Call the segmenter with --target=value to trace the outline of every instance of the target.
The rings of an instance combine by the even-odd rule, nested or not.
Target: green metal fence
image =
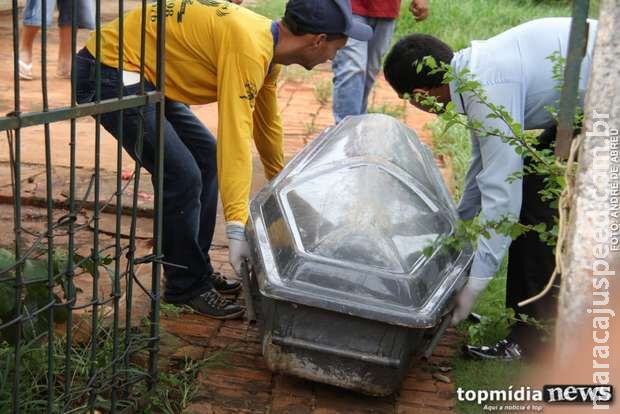
[[[560,105],[558,117],[558,129],[556,141],[555,154],[558,158],[564,160],[568,158],[572,139],[574,135],[575,127],[575,116],[577,105],[579,81],[580,72],[582,61],[587,49],[589,25],[587,21],[590,2],[587,0],[574,0],[572,6],[572,20],[566,65],[564,75],[564,84],[561,93]]]
[[[9,144],[14,224],[14,244],[10,250],[3,250],[4,260],[0,266],[0,413],[121,412],[135,410],[136,402],[153,390],[156,382],[159,332],[160,261],[162,257],[161,231],[162,225],[164,82],[164,0],[157,0],[157,69],[156,90],[146,93],[144,89],[144,70],[141,71],[141,91],[137,95],[124,97],[121,85],[117,99],[101,100],[101,66],[100,62],[101,0],[96,0],[96,97],[93,103],[78,105],[76,101],[76,85],[75,52],[72,58],[70,107],[51,108],[48,97],[47,30],[45,17],[41,23],[41,91],[43,104],[40,112],[22,113],[20,100],[19,55],[20,13],[17,0],[13,0],[12,29],[14,103],[12,112],[0,117],[0,131]],[[122,197],[127,184],[122,179],[122,135],[118,137],[115,194],[104,200],[101,193],[101,137],[100,114],[117,111],[119,126],[122,121],[122,110],[156,103],[158,122],[154,179],[153,253],[144,257],[136,257],[136,229],[139,191],[141,182],[140,163],[136,161],[133,183],[129,239],[121,238]],[[22,128],[43,124],[45,148],[46,229],[36,234],[23,227],[22,160],[24,141]],[[55,205],[53,195],[51,122],[70,121],[70,162],[67,206]],[[92,146],[95,161],[87,191],[79,194],[76,185],[76,149],[78,145]],[[137,288],[145,291],[150,301],[150,315],[141,328],[131,327],[132,299]],[[101,242],[99,222],[102,212],[114,204],[115,234],[111,243]],[[95,116],[94,130],[86,143],[76,140],[76,122],[79,117]],[[90,310],[90,325],[85,339],[76,340],[73,327],[77,311]],[[101,297],[98,287],[104,263],[111,270],[112,295]],[[135,275],[136,264],[153,263],[150,287],[139,282]],[[92,232],[90,255],[77,255],[77,237],[80,232]],[[92,292],[79,292],[74,282],[75,275],[89,273],[92,284]],[[77,45],[77,1],[73,0],[72,13],[72,47],[74,51],[83,45]],[[118,0],[118,14],[120,19],[119,62],[123,62],[123,0]],[[77,218],[91,195],[94,199],[91,215],[86,223],[78,223]],[[142,0],[142,69],[144,69],[145,31],[147,0]],[[104,306],[112,311],[106,323],[102,322]],[[77,295],[88,295],[88,303],[78,305]],[[44,11],[49,0],[40,0]],[[61,236],[69,242],[56,243]],[[138,136],[138,147],[141,148],[142,136]],[[125,302],[124,315],[120,300]],[[30,232],[28,240],[23,236]]]

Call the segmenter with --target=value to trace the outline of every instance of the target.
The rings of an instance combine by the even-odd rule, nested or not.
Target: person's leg
[[[38,0],[27,0],[23,10],[23,28],[21,33],[19,59],[20,71],[20,79],[29,80],[33,79],[32,66],[32,62],[34,41],[42,24],[42,3]],[[45,13],[47,25],[49,26],[55,5],[55,0],[49,0],[47,3],[47,12]]]
[[[180,138],[187,147],[194,158],[201,172],[202,184],[200,221],[198,242],[208,265],[208,274],[213,272],[208,254],[214,234],[217,210],[218,193],[216,149],[216,139],[204,125],[191,111],[186,105],[168,100],[166,107],[166,117],[173,127]]]
[[[391,19],[374,19],[374,33],[372,38],[368,41],[367,56],[367,65],[365,79],[363,99],[361,107],[361,113],[367,112],[368,98],[376,78],[381,69],[382,58],[390,46],[395,26],[395,20]]]
[[[366,72],[367,60],[367,50],[368,42],[363,42],[349,38],[345,46],[337,52],[332,64],[333,71],[334,75],[333,80],[333,113],[336,123],[340,122],[343,118],[349,115],[358,115],[362,113],[362,106]],[[354,19],[366,22],[366,18],[354,15]]]
[[[202,183],[201,172],[194,158],[169,122],[165,120],[164,127],[163,213],[162,245],[165,262],[182,266],[186,269],[164,264],[165,282],[164,300],[174,303],[187,304],[201,313],[215,318],[228,319],[241,316],[243,312],[242,307],[221,297],[213,287],[211,280],[207,275],[207,265],[198,243],[198,236],[200,225],[200,199],[202,191]],[[155,155],[157,115],[155,104],[140,108],[131,108],[123,111],[122,123],[123,128],[119,130],[119,112],[101,114],[101,125],[117,139],[122,139],[124,149],[153,175]],[[95,92],[94,67],[92,56],[83,57],[81,51],[76,58],[77,88],[78,103],[92,102]],[[117,70],[103,66],[102,71],[102,99],[116,98],[121,80]],[[124,86],[124,96],[138,93],[139,85]],[[138,151],[136,146],[140,130],[143,138],[142,150]],[[154,91],[154,87],[147,82],[146,89]]]
[[[33,50],[34,41],[39,31],[39,27],[24,24],[20,44],[20,60],[28,65],[32,64],[32,60]]]
[[[216,139],[186,105],[168,100],[166,106],[166,118],[170,122],[180,138],[192,154],[201,172],[202,184],[200,219],[198,241],[200,247],[207,264],[207,269],[211,282],[220,293],[233,293],[239,291],[242,285],[237,281],[230,281],[218,272],[215,272],[211,264],[209,254],[215,228],[217,211],[218,193],[216,148]]]
[[[70,77],[71,73],[71,58],[72,54],[71,43],[71,25],[67,26],[59,26],[59,42],[58,57],[56,75],[59,77],[66,78]]]
[[[184,302],[211,289],[211,284],[207,276],[208,269],[198,243],[198,235],[200,224],[200,198],[202,190],[201,172],[192,154],[181,140],[171,124],[166,120],[164,124],[164,179],[162,244],[165,262],[186,267],[186,269],[168,265],[164,265],[166,281],[164,296],[172,302]],[[135,159],[139,159],[146,170],[153,175],[155,166],[156,126],[156,106],[152,104],[142,108],[142,114],[138,108],[131,108],[123,111],[122,132],[119,128],[119,112],[101,114],[101,123],[108,132],[118,139],[122,136],[124,149]],[[116,69],[108,68],[102,70],[102,100],[117,96],[120,79]],[[81,60],[78,69],[78,90],[81,101],[93,97],[81,88],[87,73],[82,67]],[[143,119],[142,128],[143,145],[141,154],[135,153],[141,119]],[[137,94],[138,85],[124,87],[124,95]],[[147,83],[147,90],[154,90],[153,86]]]
[[[56,77],[69,78],[71,74],[71,63],[72,51],[71,47],[72,21],[72,14],[73,0],[57,0],[58,12],[59,44]],[[77,28],[95,29],[94,8],[93,0],[77,0]]]
[[[539,300],[524,307],[519,307],[518,303],[535,295],[544,289],[555,267],[554,248],[541,241],[537,232],[527,232],[513,241],[509,250],[506,295],[506,306],[513,309],[516,315],[523,314],[542,322],[555,318],[556,313],[558,288],[555,287]],[[549,202],[542,201],[539,192],[544,186],[543,177],[537,175],[529,174],[523,178],[523,199],[520,220],[523,225],[533,225],[545,223],[548,228],[552,227],[557,211],[549,206]],[[534,350],[542,344],[541,339],[544,334],[530,324],[517,322],[511,331],[509,339],[519,344],[527,350]],[[556,127],[544,131],[539,138],[542,146],[547,147],[555,140]]]

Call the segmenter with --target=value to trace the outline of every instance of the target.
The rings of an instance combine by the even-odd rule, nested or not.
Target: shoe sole
[[[471,359],[480,360],[491,360],[505,362],[512,362],[519,361],[523,358],[519,357],[508,358],[504,357],[491,357],[484,354],[475,352],[476,351],[465,350],[463,352],[465,356]]]
[[[216,288],[215,290],[219,293],[222,294],[232,294],[240,292],[242,290],[242,286],[240,284],[237,288],[226,290],[220,290]]]
[[[225,320],[236,319],[240,317],[245,313],[245,309],[243,309],[238,312],[233,313],[231,314],[219,316],[211,315],[195,311],[201,315],[211,318],[221,320]]]
[[[237,312],[225,315],[218,316],[204,313],[197,310],[193,308],[185,303],[174,302],[170,302],[162,299],[163,302],[169,304],[179,307],[186,307],[190,309],[194,313],[207,317],[214,319],[222,320],[235,319],[241,317],[245,312],[245,308],[244,308]]]
[[[222,320],[236,319],[240,317],[245,313],[245,308],[237,312],[225,315],[221,315],[221,316],[203,313],[193,308],[188,305],[182,304],[174,304],[175,306],[182,307],[186,307],[190,310],[183,313],[189,314],[193,313],[213,319]]]

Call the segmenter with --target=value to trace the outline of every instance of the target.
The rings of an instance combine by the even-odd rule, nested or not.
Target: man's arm
[[[479,187],[478,188],[477,177],[482,169],[482,160],[480,150],[479,138],[475,134],[471,134],[471,144],[472,144],[470,165],[464,181],[464,186],[463,193],[457,210],[460,220],[471,220],[479,214],[481,206],[481,195]]]
[[[474,145],[479,145],[480,167],[474,179],[480,194],[480,221],[496,221],[508,216],[518,220],[520,214],[522,198],[522,179],[508,180],[512,175],[523,170],[523,158],[515,152],[515,148],[498,136],[473,136]],[[468,316],[478,297],[498,270],[511,242],[511,238],[492,231],[489,238],[480,236],[467,283],[457,298],[457,305],[452,316],[452,325],[456,325]],[[513,121],[523,124],[524,112],[521,85],[516,83],[504,83],[485,87],[485,93],[490,102],[498,106],[503,106],[511,116]],[[501,134],[509,137],[513,135],[508,125],[503,120],[486,118],[491,111],[487,106],[477,102],[476,98],[469,96],[466,102],[465,111],[469,119],[480,121],[485,131],[499,130]],[[474,185],[470,176],[470,187]],[[476,172],[470,168],[470,174]]]
[[[253,129],[253,112],[255,108],[257,95],[264,81],[264,68],[261,64],[245,54],[226,51],[218,62],[218,132],[217,153],[218,179],[220,191],[226,222],[244,226],[248,217],[248,201],[250,192],[252,172],[251,146]]]
[[[266,177],[270,180],[281,171],[284,165],[283,144],[283,132],[282,123],[277,102],[277,81],[280,71],[280,66],[277,65],[273,67],[257,97],[255,109],[253,117],[254,123],[254,137],[255,143],[263,164]]]
[[[481,221],[496,221],[508,216],[518,220],[520,214],[522,198],[522,179],[508,180],[512,175],[522,171],[523,165],[522,157],[515,152],[515,148],[498,136],[474,137],[478,142],[482,167],[476,177],[476,181],[480,194],[481,207],[480,212]],[[471,270],[470,274],[475,277],[486,278],[492,278],[498,270],[510,244],[511,238],[492,231],[490,238],[480,237]],[[484,89],[488,100],[498,106],[503,106],[515,121],[523,125],[523,102],[521,86],[516,83],[506,83],[488,86]],[[488,119],[487,116],[491,111],[487,106],[477,102],[475,98],[469,98],[465,110],[469,119],[481,121],[485,131],[498,130],[507,137],[513,135],[509,127],[504,121],[497,119]]]

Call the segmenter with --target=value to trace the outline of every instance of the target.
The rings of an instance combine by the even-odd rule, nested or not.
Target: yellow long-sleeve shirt
[[[251,142],[253,136],[268,178],[277,174],[283,166],[282,124],[277,106],[276,83],[280,70],[279,65],[270,66],[273,58],[274,44],[270,20],[249,10],[230,3],[211,0],[169,0],[165,6],[166,22],[165,97],[186,104],[204,104],[217,101],[219,110],[217,150],[218,180],[226,221],[243,223],[247,221],[252,171]],[[123,69],[129,71],[140,71],[141,8],[124,15]],[[156,79],[156,54],[157,10],[154,4],[147,7],[145,62],[145,78],[153,84]],[[101,30],[101,58],[103,65],[119,67],[118,53],[119,19],[104,25]],[[94,57],[96,50],[96,39],[93,31],[86,46]]]

